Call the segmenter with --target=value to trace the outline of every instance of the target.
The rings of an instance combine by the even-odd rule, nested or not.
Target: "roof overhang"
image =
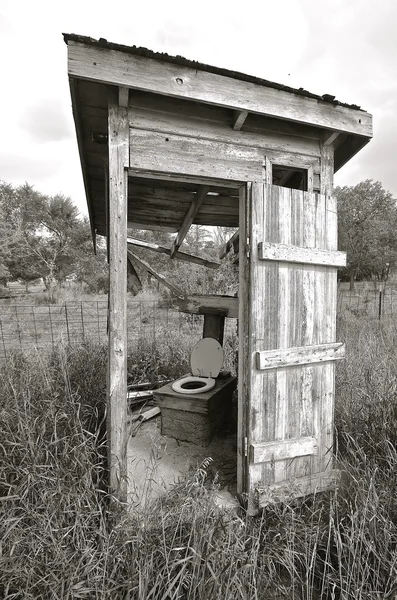
[[[93,232],[105,233],[106,209],[103,200],[103,189],[107,176],[107,114],[109,93],[118,89],[131,90],[136,94],[154,94],[176,100],[214,107],[230,112],[233,130],[241,129],[247,116],[264,117],[273,123],[288,123],[296,129],[295,136],[303,128],[323,143],[332,143],[335,149],[334,166],[336,172],[372,138],[372,116],[355,105],[349,105],[339,102],[331,95],[317,96],[302,89],[295,89],[247,75],[151,51],[144,48],[128,47],[72,34],[63,34],[68,47],[68,67],[73,109],[85,187]],[[221,195],[227,217],[224,225],[237,226],[238,208],[237,191],[228,185],[228,191],[210,187],[210,191]],[[189,204],[195,187],[186,182],[168,183],[167,186],[178,198],[181,216]],[[204,202],[194,222],[206,225],[220,224],[217,216],[212,213],[209,204]],[[131,191],[143,195],[142,199],[156,211],[156,192],[153,188],[152,197],[148,200],[149,189],[142,188],[143,182],[130,182]],[[163,228],[172,232],[178,229],[173,219],[167,217],[167,205],[165,196]]]

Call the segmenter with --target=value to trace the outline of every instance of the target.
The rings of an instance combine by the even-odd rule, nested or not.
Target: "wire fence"
[[[83,301],[67,302],[61,305],[27,305],[0,300],[0,360],[5,358],[7,351],[32,349],[49,350],[60,343],[72,343],[90,340],[102,343],[107,342],[108,301]],[[203,316],[185,314],[170,308],[162,308],[157,302],[127,301],[127,329],[129,345],[143,339],[154,344],[161,341],[167,333],[171,332],[175,335],[189,335],[200,339],[203,327]],[[225,335],[231,334],[233,330],[236,331],[236,319],[226,320]]]
[[[8,351],[34,348],[48,350],[62,342],[69,343],[91,340],[103,343],[107,342],[108,302],[104,300],[67,302],[61,305],[22,304],[8,300],[0,300],[0,360],[4,359]],[[189,335],[200,338],[203,326],[203,316],[185,314],[170,308],[163,307],[154,301],[137,301],[127,302],[127,328],[129,345],[143,339],[156,344],[170,332],[177,335]],[[375,319],[393,316],[397,311],[397,290],[391,285],[378,289],[368,286],[364,287],[360,286],[354,291],[349,291],[341,286],[338,288],[337,309],[339,316],[351,316]],[[226,319],[225,338],[236,333],[236,319]]]

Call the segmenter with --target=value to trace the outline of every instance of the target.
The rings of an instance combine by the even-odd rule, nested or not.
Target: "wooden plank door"
[[[345,264],[345,254],[337,251],[337,226],[336,203],[333,197],[255,182],[246,184],[240,194],[240,311],[239,318],[240,352],[239,375],[239,487],[261,506],[279,497],[305,495],[328,488],[334,476],[332,461],[335,360],[343,357],[344,345],[336,343],[337,267]]]

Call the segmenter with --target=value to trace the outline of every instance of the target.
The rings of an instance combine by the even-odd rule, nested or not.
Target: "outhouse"
[[[290,494],[303,495],[327,489],[335,479],[332,460],[335,360],[343,357],[343,345],[336,341],[337,268],[345,264],[345,255],[337,250],[337,205],[332,195],[334,173],[356,154],[372,137],[372,116],[357,106],[344,104],[328,94],[320,96],[247,75],[140,48],[124,46],[71,34],[63,35],[68,48],[68,70],[78,144],[93,236],[107,235],[110,269],[108,408],[108,433],[110,440],[111,489],[121,498],[125,498],[126,448],[126,361],[127,227],[171,231],[177,234],[169,254],[176,254],[191,224],[239,227],[239,233],[233,240],[239,251],[239,298],[210,299],[227,314],[238,314],[239,340],[237,487],[261,505],[288,487]]]

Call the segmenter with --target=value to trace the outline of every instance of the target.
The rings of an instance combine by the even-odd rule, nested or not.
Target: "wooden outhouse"
[[[126,331],[127,227],[176,232],[170,254],[175,256],[191,224],[239,227],[239,297],[217,301],[226,314],[239,314],[238,449],[238,488],[261,506],[286,488],[297,496],[329,488],[334,476],[332,460],[335,359],[343,357],[343,346],[336,341],[337,267],[344,265],[345,255],[337,250],[337,207],[332,195],[334,173],[364,146],[372,136],[372,116],[357,106],[344,104],[327,94],[319,96],[250,76],[135,47],[128,47],[65,33],[68,50],[68,70],[78,144],[93,235],[107,235],[110,269],[108,412],[111,460],[111,488],[121,498],[125,498],[126,448]]]

